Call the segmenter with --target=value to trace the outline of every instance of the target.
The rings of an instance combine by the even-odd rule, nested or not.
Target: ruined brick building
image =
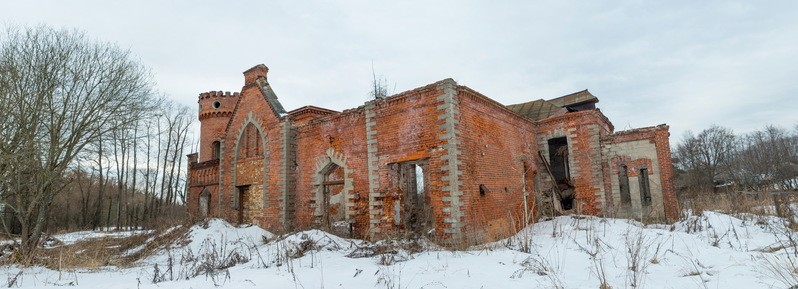
[[[189,154],[188,209],[194,217],[215,216],[239,223],[254,223],[271,230],[282,231],[318,227],[359,237],[378,237],[397,232],[427,234],[448,240],[467,238],[478,241],[494,239],[515,232],[540,214],[572,213],[660,219],[678,217],[673,188],[668,129],[667,125],[615,132],[612,123],[594,106],[599,100],[586,90],[550,100],[540,100],[506,106],[450,79],[444,80],[388,97],[372,100],[359,107],[340,112],[309,105],[286,113],[268,82],[266,65],[258,65],[244,72],[244,85],[240,93],[213,91],[200,94],[198,103],[201,126],[199,153]]]

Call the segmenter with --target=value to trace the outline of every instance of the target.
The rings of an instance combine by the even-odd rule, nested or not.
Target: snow
[[[537,222],[510,238],[460,251],[445,250],[425,240],[389,240],[375,243],[338,237],[319,230],[308,230],[284,236],[278,236],[255,226],[236,227],[218,219],[191,228],[185,237],[147,257],[131,268],[107,267],[95,270],[56,271],[40,267],[26,268],[8,266],[1,268],[9,281],[21,271],[15,288],[54,288],[66,285],[82,288],[599,288],[602,279],[613,288],[786,288],[797,283],[796,275],[778,275],[796,251],[789,239],[798,240],[798,236],[777,217],[749,215],[729,215],[708,211],[699,216],[690,216],[672,225],[645,225],[631,220],[576,216],[565,216]]]
[[[73,244],[80,241],[84,241],[88,239],[108,237],[113,238],[123,238],[141,234],[147,234],[153,232],[153,230],[128,230],[124,231],[79,231],[62,234],[53,235],[53,237],[62,242],[66,245]]]

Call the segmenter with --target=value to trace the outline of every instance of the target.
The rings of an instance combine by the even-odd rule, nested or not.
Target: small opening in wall
[[[220,142],[218,141],[214,141],[212,144],[212,148],[213,150],[212,155],[212,159],[217,160],[220,158]]]
[[[219,101],[214,101],[212,105],[212,106],[214,109],[218,109],[220,106],[221,105]]]
[[[485,196],[489,191],[487,187],[483,184],[480,184],[479,186],[479,190],[480,196]]]

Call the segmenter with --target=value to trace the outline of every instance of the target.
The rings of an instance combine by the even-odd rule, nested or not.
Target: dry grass
[[[40,249],[34,261],[34,265],[40,265],[54,270],[85,269],[95,269],[105,266],[130,267],[137,261],[151,255],[158,249],[175,242],[184,236],[188,230],[188,226],[183,225],[172,229],[159,229],[149,233],[118,238],[110,237],[92,238],[72,244]],[[131,254],[126,253],[140,246],[144,246]]]
[[[716,211],[728,214],[736,214],[745,213],[757,215],[774,215],[777,213],[773,210],[774,202],[773,197],[764,193],[760,195],[753,195],[737,193],[704,193],[688,197],[680,197],[680,204],[683,211],[687,210],[691,211],[694,215],[700,215],[705,211]],[[785,203],[793,203],[797,201],[795,195],[791,196],[787,196],[784,200]]]

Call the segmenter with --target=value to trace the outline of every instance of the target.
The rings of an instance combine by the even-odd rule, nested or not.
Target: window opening
[[[262,142],[260,133],[256,127],[251,123],[245,127],[244,132],[240,141],[238,154],[240,158],[245,158],[256,157],[261,156],[262,152]]]
[[[220,142],[218,141],[214,141],[212,144],[212,150],[213,148],[212,155],[212,159],[217,160],[220,158]]]
[[[625,206],[631,206],[631,197],[629,184],[628,171],[628,167],[625,165],[621,165],[618,169],[619,188],[620,194],[621,204]]]
[[[648,172],[648,168],[641,168],[639,177],[640,187],[640,194],[641,202],[642,206],[651,206],[651,199],[650,186]]]

